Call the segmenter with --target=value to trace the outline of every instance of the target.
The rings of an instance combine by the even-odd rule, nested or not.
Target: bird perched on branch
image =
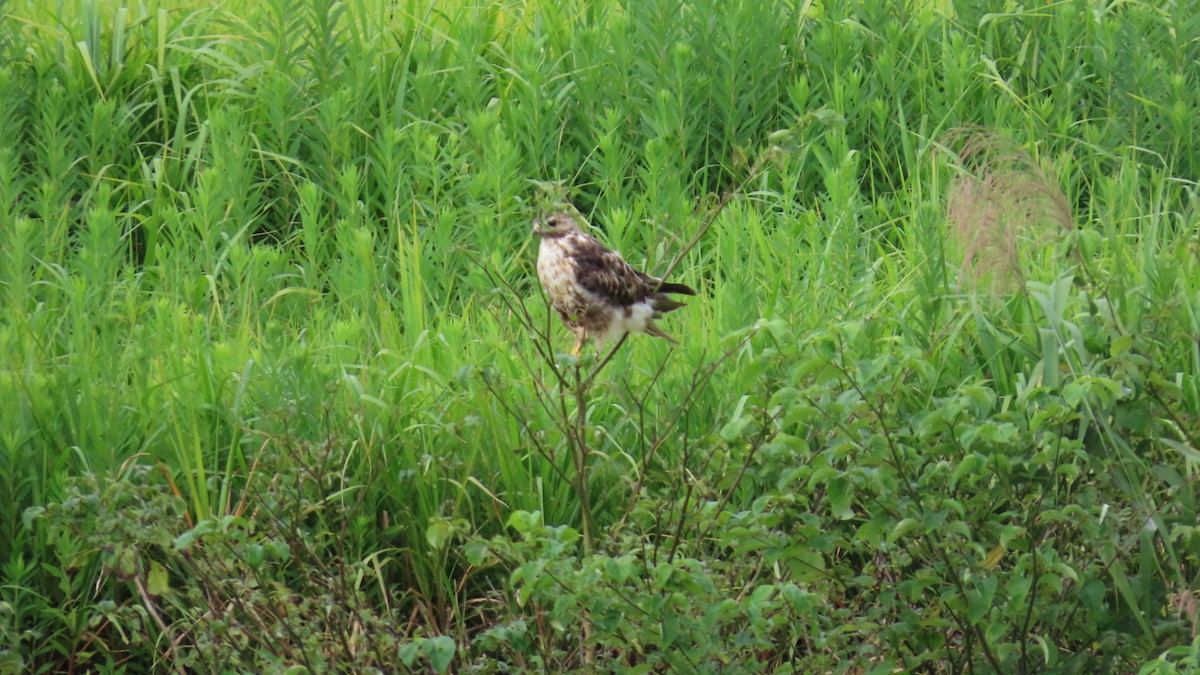
[[[537,267],[539,280],[548,293],[551,305],[577,339],[572,354],[578,356],[585,342],[591,340],[598,345],[612,342],[631,332],[644,332],[675,344],[679,343],[654,323],[662,315],[685,305],[667,294],[696,295],[696,291],[684,284],[664,282],[634,269],[615,252],[580,230],[573,215],[563,212],[558,212],[535,220],[533,234],[541,239]]]

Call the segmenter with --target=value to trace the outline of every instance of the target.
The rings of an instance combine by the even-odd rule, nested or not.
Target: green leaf
[[[507,526],[512,528],[523,534],[527,534],[541,526],[541,516],[540,512],[530,512],[522,510],[518,510],[513,512],[506,522]]]
[[[275,560],[279,562],[287,561],[291,556],[291,550],[288,544],[283,541],[276,540],[268,542],[264,547],[268,555]]]
[[[428,659],[438,673],[444,673],[448,671],[455,655],[456,647],[454,640],[448,636],[438,636],[427,640],[422,645],[421,650]]]
[[[1034,634],[1034,640],[1040,645],[1042,653],[1044,665],[1049,665],[1051,661],[1051,648],[1047,640],[1039,634]]]
[[[22,519],[24,526],[28,529],[32,529],[33,525],[33,521],[39,517],[45,512],[45,508],[41,506],[32,506],[25,509],[22,515]]]
[[[806,543],[799,543],[787,549],[786,563],[795,580],[805,582],[813,582],[826,577],[824,556]]]
[[[835,468],[827,466],[823,466],[814,470],[808,481],[807,487],[811,489],[820,485],[828,481],[833,477],[840,476],[842,472]]]
[[[412,641],[404,644],[399,647],[397,654],[403,664],[407,667],[411,668],[416,662],[422,652],[421,647],[425,640],[424,638],[417,638]]]
[[[1134,337],[1130,335],[1121,335],[1113,340],[1110,347],[1110,354],[1114,357],[1118,357],[1124,354],[1130,350],[1134,343]]]
[[[1010,525],[1003,526],[999,539],[999,546],[1008,547],[1015,538],[1024,536],[1026,532],[1025,528],[1019,525]]]
[[[170,591],[169,576],[167,569],[160,563],[153,559],[150,564],[150,569],[147,576],[147,590],[152,596],[159,597],[164,595]]]
[[[110,567],[114,573],[119,579],[126,580],[132,579],[137,573],[140,566],[140,558],[135,547],[126,545],[122,545],[117,547],[110,561]]]
[[[1177,451],[1187,459],[1194,462],[1200,462],[1200,451],[1192,447],[1188,444],[1175,441],[1171,439],[1161,438],[1160,441],[1169,447]]]
[[[451,521],[443,517],[435,516],[429,519],[426,531],[426,540],[430,547],[436,551],[444,549],[446,545],[455,535],[456,529]]]
[[[960,461],[951,474],[948,486],[951,491],[955,490],[960,479],[965,475],[976,475],[984,472],[987,462],[985,457],[977,453],[973,453],[965,457]]]
[[[859,526],[855,536],[872,547],[878,547],[884,540],[884,531],[887,526],[891,522],[889,517],[883,514],[876,514]]]
[[[776,592],[776,587],[772,584],[762,584],[754,589],[748,600],[747,607],[747,611],[752,618],[758,618],[770,611],[774,604],[773,599]]]
[[[187,548],[197,541],[201,539],[206,535],[216,530],[216,524],[213,520],[205,519],[199,522],[192,528],[182,533],[175,538],[174,543],[175,550],[182,550]]]
[[[262,566],[265,561],[266,555],[266,548],[260,544],[255,543],[247,546],[246,559],[250,567],[256,569]]]
[[[967,591],[968,604],[966,617],[971,624],[976,624],[986,616],[991,607],[997,586],[997,580],[993,577],[976,577],[974,588]]]
[[[1110,568],[1110,573],[1115,587],[1130,609],[1130,613],[1135,619],[1149,641],[1154,639],[1153,631],[1145,619],[1146,609],[1139,605],[1137,596],[1131,586],[1123,565],[1118,560]]]
[[[1114,407],[1114,417],[1117,424],[1140,435],[1147,435],[1151,433],[1151,426],[1153,419],[1152,411],[1147,400],[1143,399],[1137,399],[1132,401],[1119,403]]]
[[[633,573],[635,569],[633,556],[625,555],[618,558],[607,558],[604,562],[604,569],[607,576],[614,581],[621,583],[627,580]]]
[[[463,550],[468,563],[474,566],[479,566],[485,563],[485,561],[492,561],[494,557],[490,548],[486,542],[476,539],[472,539],[463,546]]]
[[[840,476],[829,481],[827,488],[829,492],[830,503],[833,516],[840,520],[846,520],[854,517],[855,513],[851,507],[851,503],[853,495],[853,485],[845,476]]]
[[[903,519],[893,527],[887,538],[889,543],[893,543],[910,532],[922,527],[921,522],[913,518],[909,517]]]
[[[673,613],[669,613],[661,617],[661,622],[662,636],[661,638],[662,642],[657,646],[660,648],[667,648],[673,645],[677,636],[680,622],[679,616]]]
[[[727,442],[732,442],[740,438],[752,421],[752,417],[744,413],[749,397],[747,396],[742,396],[733,412],[730,420],[727,424],[723,426],[719,433],[721,439]]]

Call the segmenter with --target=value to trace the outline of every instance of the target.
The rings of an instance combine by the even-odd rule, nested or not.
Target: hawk
[[[572,354],[578,357],[585,342],[591,339],[598,345],[611,342],[630,332],[643,332],[665,339],[673,344],[679,343],[654,323],[664,313],[683,307],[684,303],[671,299],[668,294],[696,295],[696,291],[684,284],[666,282],[635,270],[615,252],[580,230],[572,214],[559,212],[534,221],[533,234],[540,238],[537,271],[540,282],[548,293],[551,305],[577,339]]]

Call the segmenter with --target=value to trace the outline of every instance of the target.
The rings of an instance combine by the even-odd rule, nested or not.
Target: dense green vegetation
[[[0,672],[441,671],[1170,673],[1200,668],[1200,540],[1196,487],[1200,458],[1200,198],[1200,16],[1185,2],[947,2],[703,0],[347,3],[325,0],[207,3],[0,2]],[[663,323],[682,346],[635,335],[611,355],[564,356],[571,338],[549,313],[536,282],[530,221],[556,191],[558,183],[602,239],[640,268],[694,285],[701,295]]]

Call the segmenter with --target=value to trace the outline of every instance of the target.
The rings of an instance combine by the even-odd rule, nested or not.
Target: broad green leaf
[[[422,646],[422,651],[438,673],[446,673],[449,669],[455,655],[456,647],[454,640],[450,637],[445,635],[427,639]]]
[[[983,473],[986,469],[987,462],[985,457],[977,453],[973,453],[966,456],[960,461],[951,474],[948,485],[949,489],[952,491],[956,490],[958,482],[965,476]]]
[[[827,486],[829,493],[832,515],[839,520],[846,520],[856,516],[851,506],[854,489],[853,484],[843,475],[830,481]]]
[[[977,624],[986,616],[991,608],[998,582],[994,577],[986,576],[976,576],[973,587],[967,590],[968,605],[966,615],[967,620],[972,624]]]
[[[909,517],[903,519],[894,526],[889,534],[887,539],[889,543],[893,543],[907,534],[922,527],[921,522],[913,518]]]
[[[506,523],[507,526],[512,528],[523,534],[527,534],[541,525],[541,516],[540,512],[530,512],[522,510],[517,510],[511,514]]]
[[[615,582],[622,583],[628,579],[635,571],[634,559],[631,555],[627,555],[614,558],[607,558],[604,563],[605,574]]]
[[[257,543],[249,545],[246,550],[246,560],[250,567],[256,569],[262,566],[266,558],[266,551],[265,547]]]
[[[155,559],[150,562],[150,567],[147,577],[146,590],[153,596],[160,597],[170,592],[169,575],[167,569]]]
[[[426,531],[426,541],[433,550],[438,551],[442,550],[453,537],[456,533],[456,529],[451,521],[442,517],[434,516],[429,519]]]

